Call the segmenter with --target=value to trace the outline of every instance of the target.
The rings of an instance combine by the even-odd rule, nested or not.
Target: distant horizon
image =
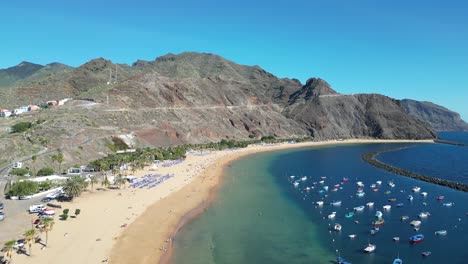
[[[398,99],[409,98],[420,101],[429,101],[460,113],[464,120],[468,120],[468,74],[468,16],[468,3],[457,1],[446,3],[435,1],[407,1],[397,0],[387,3],[366,0],[358,3],[338,0],[324,1],[307,1],[293,0],[278,3],[262,0],[253,3],[245,0],[225,3],[213,0],[164,2],[145,0],[126,1],[114,0],[91,1],[87,0],[70,3],[53,0],[0,3],[0,23],[6,25],[2,32],[5,37],[0,43],[0,69],[17,65],[21,61],[43,64],[58,62],[76,67],[92,59],[102,57],[117,63],[130,64],[138,59],[150,60],[168,53],[180,53],[186,51],[213,53],[242,65],[258,65],[267,71],[281,78],[295,78],[303,83],[313,75],[328,81],[336,90],[346,94],[361,93],[379,93]]]

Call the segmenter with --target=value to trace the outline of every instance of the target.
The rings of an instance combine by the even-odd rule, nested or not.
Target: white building
[[[12,112],[10,110],[4,109],[0,111],[0,117],[8,117],[12,115]]]
[[[14,163],[13,164],[13,168],[22,168],[22,164],[23,166],[22,162],[16,162]]]

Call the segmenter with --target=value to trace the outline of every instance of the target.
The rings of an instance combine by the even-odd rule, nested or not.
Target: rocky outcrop
[[[404,111],[411,116],[417,119],[425,122],[431,126],[434,130],[439,131],[468,131],[468,124],[462,120],[459,114],[439,105],[429,102],[422,102],[408,99],[400,100],[400,104]]]

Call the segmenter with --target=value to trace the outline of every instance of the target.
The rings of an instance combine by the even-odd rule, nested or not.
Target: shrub
[[[75,211],[75,215],[76,217],[80,214],[81,210],[80,209],[76,209]]]
[[[18,133],[26,131],[31,127],[31,123],[29,122],[20,122],[12,126],[12,133]]]
[[[67,214],[64,214],[59,216],[60,218],[60,220],[65,221],[67,220],[68,216]]]
[[[68,215],[69,211],[68,207],[67,209],[64,209],[63,211],[63,215]]]
[[[31,195],[39,192],[39,185],[37,182],[29,181],[23,181],[21,182],[17,182],[11,186],[10,191],[9,189],[8,195],[13,196],[22,196]]]
[[[54,174],[54,170],[52,168],[48,167],[45,167],[41,169],[37,172],[37,176],[46,176]]]
[[[20,176],[24,176],[26,174],[31,174],[31,173],[28,169],[24,168],[15,168],[11,170],[10,174]]]

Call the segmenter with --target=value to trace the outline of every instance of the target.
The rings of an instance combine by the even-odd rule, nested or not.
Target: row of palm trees
[[[29,248],[29,252],[28,256],[32,256],[32,246],[36,241],[38,234],[46,233],[46,240],[44,246],[47,247],[48,243],[48,234],[52,229],[55,223],[53,217],[44,217],[46,218],[41,218],[39,223],[37,226],[39,231],[34,228],[28,230],[23,234],[25,243]],[[9,263],[12,263],[12,259],[15,246],[17,242],[16,240],[11,240],[4,243],[4,259],[9,261]]]

